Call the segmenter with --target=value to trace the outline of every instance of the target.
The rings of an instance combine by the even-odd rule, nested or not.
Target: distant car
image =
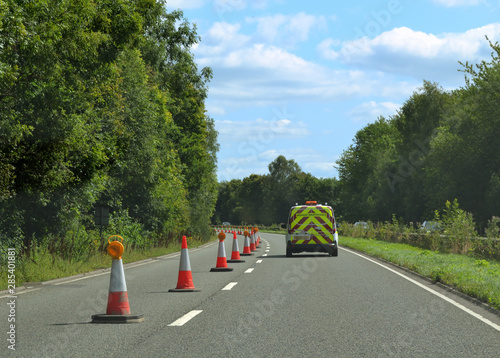
[[[439,222],[433,221],[424,221],[420,228],[422,230],[428,232],[441,230],[441,226]]]
[[[229,222],[223,222],[222,225],[225,226],[231,226],[231,223]]]
[[[365,229],[369,229],[369,224],[367,222],[363,222],[359,221],[361,222],[356,222],[354,225],[354,227],[359,228]]]

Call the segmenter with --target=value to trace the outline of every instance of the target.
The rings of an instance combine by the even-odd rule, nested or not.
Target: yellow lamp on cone
[[[108,244],[107,251],[110,256],[114,259],[121,259],[121,255],[122,255],[124,251],[124,247],[122,243],[124,239],[120,236],[116,235],[113,235],[108,238]],[[111,237],[112,239],[113,237],[117,237],[122,240],[120,241],[110,241]]]

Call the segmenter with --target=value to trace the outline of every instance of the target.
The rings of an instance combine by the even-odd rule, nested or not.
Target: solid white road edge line
[[[201,310],[193,310],[178,319],[172,323],[167,326],[182,326],[197,315],[201,313],[203,311]]]
[[[367,257],[356,252],[352,251],[348,249],[342,248],[344,250],[363,258],[384,268],[396,274],[414,284],[422,288],[431,293],[444,300],[465,312],[485,323],[500,332],[500,325],[498,325],[485,318],[481,315],[471,310],[450,298],[422,284],[399,272],[374,260]]]
[[[232,282],[228,284],[223,288],[221,289],[223,290],[230,290],[236,285],[237,285],[238,282]]]
[[[41,287],[39,288],[31,288],[27,289],[24,291],[16,292],[13,294],[8,294],[0,296],[0,299],[5,298],[16,298],[18,295],[30,292],[34,292],[35,291],[43,289]]]

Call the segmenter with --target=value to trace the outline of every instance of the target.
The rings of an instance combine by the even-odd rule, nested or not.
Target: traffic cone
[[[246,231],[245,229],[244,234],[245,238],[244,242],[244,246],[243,253],[241,253],[241,256],[249,256],[254,255],[251,253],[249,235],[248,231]]]
[[[259,230],[256,226],[256,228],[254,228],[254,232],[255,238],[256,248],[260,248],[260,237]]]
[[[177,285],[175,289],[169,289],[169,292],[200,292],[200,290],[195,289],[193,282],[191,269],[188,250],[187,241],[186,236],[183,236],[182,241],[180,262],[179,266],[178,281]]]
[[[228,263],[232,263],[245,262],[244,260],[241,260],[239,250],[237,236],[235,231],[233,234],[233,240],[232,255],[230,260],[227,260]]]
[[[250,236],[250,249],[252,252],[258,250],[256,249],[255,238],[255,233],[252,229],[252,232]]]
[[[223,232],[218,235],[219,241],[218,253],[216,267],[211,269],[210,271],[213,272],[231,271],[234,269],[228,267],[226,257],[224,244],[224,240],[226,236]]]
[[[145,321],[143,315],[131,315],[129,306],[128,295],[121,255],[123,254],[124,248],[121,242],[116,241],[110,242],[110,238],[115,236],[124,239],[117,235],[114,235],[108,238],[108,244],[107,252],[112,257],[112,261],[108,300],[106,314],[92,315],[92,323],[136,323]]]

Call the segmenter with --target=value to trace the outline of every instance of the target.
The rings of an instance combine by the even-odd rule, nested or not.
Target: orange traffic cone
[[[219,240],[219,244],[217,260],[216,267],[211,269],[210,271],[213,272],[231,271],[234,269],[228,267],[226,257],[224,244],[224,240],[226,236],[223,232],[218,235]]]
[[[239,250],[237,236],[235,231],[233,234],[233,240],[232,255],[230,260],[227,260],[227,262],[231,263],[246,262],[243,260],[241,260]]]
[[[177,285],[175,289],[169,289],[169,292],[200,292],[200,290],[195,289],[193,282],[191,269],[188,250],[187,241],[186,236],[183,236],[182,241],[180,262],[179,266],[178,281]]]
[[[257,250],[256,248],[255,237],[255,233],[252,229],[252,232],[250,236],[250,249],[252,252]]]
[[[241,256],[249,256],[254,255],[251,253],[249,235],[248,231],[246,231],[245,229],[244,234],[245,238],[244,242],[244,246],[243,253],[241,253]]]
[[[117,235],[114,235],[108,238],[108,242],[107,252],[112,257],[112,261],[108,300],[106,314],[92,315],[92,323],[136,323],[145,321],[143,315],[131,315],[130,312],[127,289],[121,255],[123,254],[124,248],[122,244],[123,238]],[[121,242],[109,240],[112,237],[117,237],[121,238]]]
[[[260,246],[260,236],[259,229],[257,226],[254,231],[255,231],[255,247],[258,249]]]

